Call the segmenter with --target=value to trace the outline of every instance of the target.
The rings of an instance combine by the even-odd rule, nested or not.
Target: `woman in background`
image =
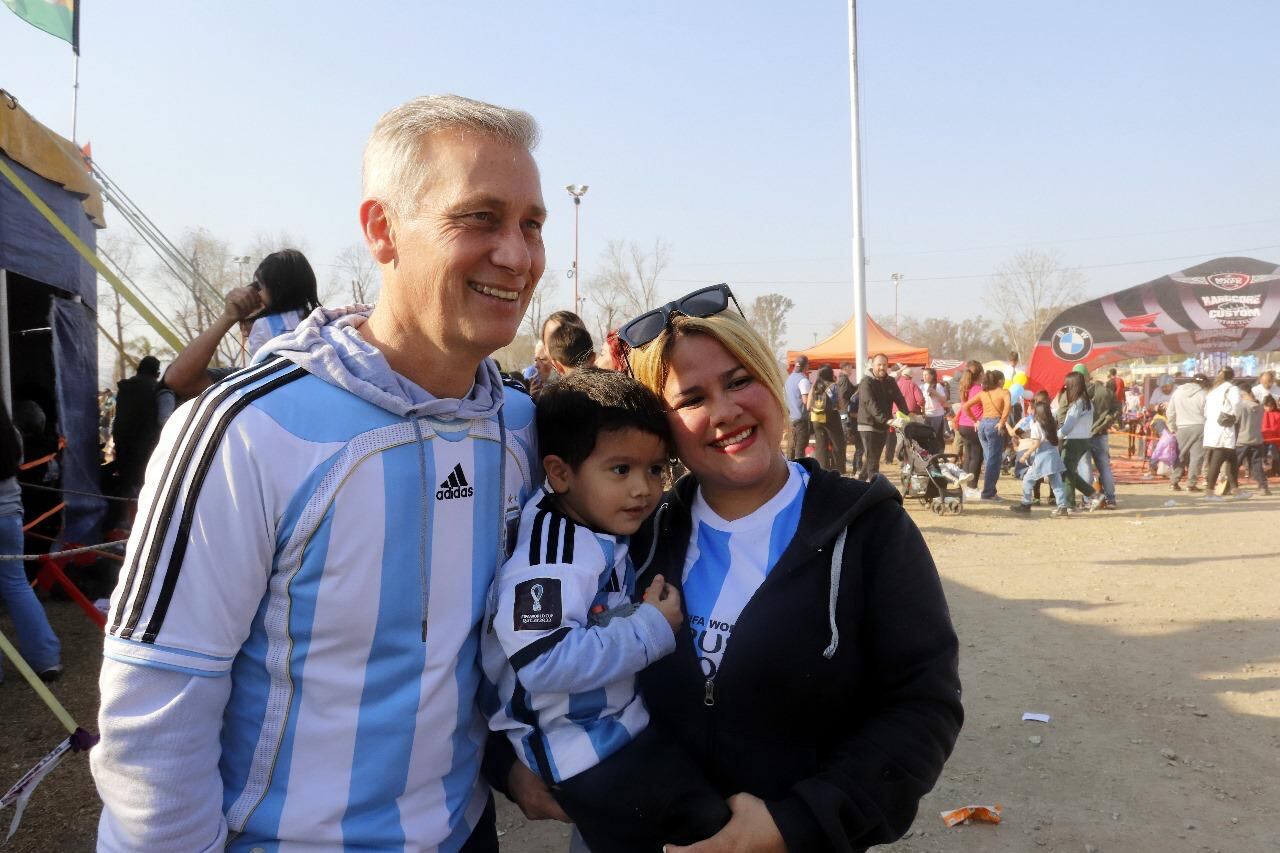
[[[14,626],[17,647],[24,660],[45,681],[54,681],[62,672],[59,641],[49,625],[45,612],[28,581],[24,561],[3,559],[0,563],[0,598]],[[7,408],[0,401],[0,555],[20,555],[24,553],[23,514],[21,489],[16,476],[22,460],[22,446],[18,433],[11,420]],[[4,674],[0,670],[0,683]]]

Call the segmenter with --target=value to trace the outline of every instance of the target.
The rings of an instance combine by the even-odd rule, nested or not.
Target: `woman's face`
[[[714,338],[698,334],[679,337],[670,349],[667,378],[663,391],[677,454],[704,489],[719,490],[759,487],[782,461],[779,449],[783,430],[782,410],[768,389]]]

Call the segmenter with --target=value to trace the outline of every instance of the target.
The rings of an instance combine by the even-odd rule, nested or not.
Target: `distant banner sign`
[[[1143,357],[1197,353],[1205,350],[1262,351],[1280,349],[1280,265],[1249,258],[1220,258],[1061,311],[1041,334],[1028,368],[1029,387],[1057,393],[1067,372],[1079,363],[1091,370],[1109,363]]]

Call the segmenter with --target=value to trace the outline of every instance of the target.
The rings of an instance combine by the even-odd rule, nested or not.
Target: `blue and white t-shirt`
[[[254,320],[249,332],[247,343],[247,349],[251,357],[257,353],[268,341],[280,335],[293,330],[298,327],[306,315],[296,309],[282,312],[263,315]]]
[[[491,729],[506,733],[521,761],[553,785],[595,766],[643,732],[650,717],[635,688],[635,674],[675,648],[675,636],[665,617],[651,604],[632,605],[636,574],[628,554],[628,539],[594,531],[572,521],[558,510],[553,496],[539,491],[529,501],[522,512],[516,549],[495,577],[488,628],[482,642],[485,673],[499,693],[488,708]]]
[[[705,676],[713,679],[718,670],[739,614],[776,564],[796,533],[809,476],[800,464],[791,461],[789,478],[778,494],[747,516],[731,521],[724,520],[711,509],[699,490],[692,508],[693,532],[684,567],[683,591],[696,653]]]

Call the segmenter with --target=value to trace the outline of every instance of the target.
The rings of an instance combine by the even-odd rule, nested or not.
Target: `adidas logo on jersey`
[[[446,480],[440,483],[435,496],[437,500],[446,500],[466,498],[471,498],[474,492],[473,487],[469,485],[462,468],[461,464],[457,464]]]

